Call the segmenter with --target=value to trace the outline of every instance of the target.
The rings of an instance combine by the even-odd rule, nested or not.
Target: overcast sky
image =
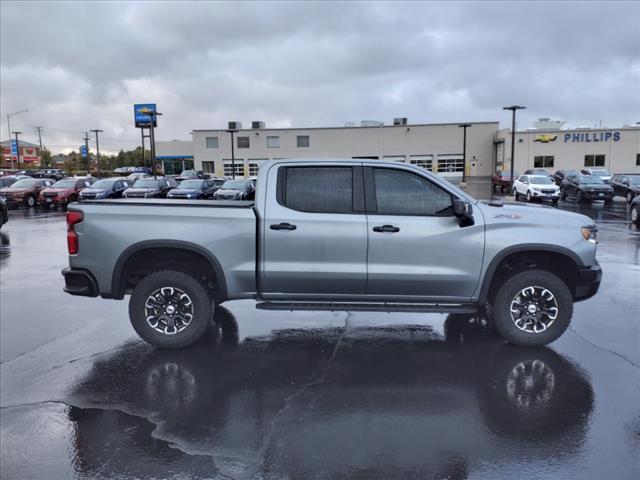
[[[519,116],[522,129],[542,115],[568,121],[568,125],[617,126],[640,121],[640,2],[461,3],[265,2],[254,3],[86,2],[1,2],[0,49],[1,74],[0,97],[2,139],[7,136],[6,113],[28,108],[30,112],[12,117],[11,130],[22,130],[24,140],[36,141],[33,125],[44,126],[43,142],[54,151],[77,149],[85,129],[103,128],[101,147],[111,151],[134,148],[139,141],[139,131],[133,127],[133,103],[155,102],[162,113],[156,139],[190,139],[191,129],[224,128],[228,120],[238,120],[249,126],[251,120],[264,120],[269,127],[340,126],[349,121],[380,120],[390,123],[393,117],[407,116],[410,123],[497,121],[507,127],[511,118],[500,107],[517,102],[528,107]]]

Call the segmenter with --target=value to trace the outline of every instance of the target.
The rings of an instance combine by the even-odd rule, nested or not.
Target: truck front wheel
[[[155,272],[143,278],[135,288],[131,296],[129,304],[129,315],[133,327],[140,337],[149,343],[159,348],[179,348],[187,346],[198,340],[205,332],[210,325],[212,316],[212,303],[203,285],[195,278],[184,272],[168,270]]]
[[[495,325],[501,335],[511,343],[524,346],[534,346],[545,345],[554,341],[568,328],[573,313],[573,300],[570,290],[562,279],[550,272],[541,270],[525,270],[505,279],[498,288],[492,308]]]

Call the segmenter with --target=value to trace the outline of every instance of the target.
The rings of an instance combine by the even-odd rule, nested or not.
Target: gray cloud
[[[2,138],[6,138],[6,113],[29,107],[30,113],[15,117],[11,125],[34,140],[32,125],[45,125],[45,141],[56,150],[78,148],[84,129],[104,128],[104,148],[112,150],[135,147],[139,133],[132,125],[132,103],[155,101],[163,113],[157,138],[188,138],[191,128],[223,128],[228,120],[264,120],[271,126],[324,126],[365,119],[391,120],[394,116],[407,116],[413,122],[499,120],[507,125],[509,115],[500,108],[514,102],[527,105],[519,124],[527,126],[538,116],[552,116],[576,125],[603,123],[611,126],[640,121],[640,5],[636,2],[463,3],[255,2],[218,3],[194,2],[1,2],[0,7],[0,108],[2,112]]]

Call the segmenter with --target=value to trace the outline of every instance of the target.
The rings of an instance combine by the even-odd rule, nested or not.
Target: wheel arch
[[[228,292],[224,272],[216,256],[200,245],[189,242],[174,240],[150,240],[136,243],[130,246],[121,253],[116,262],[112,274],[111,297],[117,299],[123,299],[127,289],[129,277],[132,272],[131,268],[135,266],[135,262],[143,257],[145,253],[156,257],[160,255],[169,256],[177,253],[180,258],[188,256],[195,261],[205,261],[199,265],[203,273],[210,273],[215,281],[216,287],[213,291],[214,298],[221,301],[228,299]],[[176,268],[176,264],[166,266],[170,268]]]
[[[546,244],[523,244],[505,248],[496,254],[489,264],[484,274],[479,296],[479,303],[483,305],[490,300],[495,293],[495,288],[504,274],[506,267],[522,269],[533,268],[531,262],[557,275],[567,283],[575,299],[575,288],[579,275],[578,270],[585,265],[576,253],[565,247]]]

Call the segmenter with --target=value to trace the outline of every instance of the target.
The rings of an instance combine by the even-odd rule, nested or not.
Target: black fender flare
[[[125,266],[133,254],[146,249],[164,248],[179,249],[189,251],[200,255],[207,259],[215,272],[218,283],[218,296],[221,300],[228,298],[227,286],[223,270],[216,256],[203,247],[199,245],[189,242],[176,240],[150,240],[136,243],[128,247],[121,253],[116,262],[112,274],[112,282],[111,284],[112,298],[119,299],[124,298],[125,286],[122,278]]]
[[[510,255],[517,253],[534,252],[550,252],[562,255],[572,260],[575,264],[577,269],[584,266],[584,264],[578,255],[568,248],[556,245],[532,243],[527,244],[521,244],[507,247],[497,253],[490,262],[484,274],[481,287],[478,301],[481,306],[486,303],[493,278],[499,264]]]

